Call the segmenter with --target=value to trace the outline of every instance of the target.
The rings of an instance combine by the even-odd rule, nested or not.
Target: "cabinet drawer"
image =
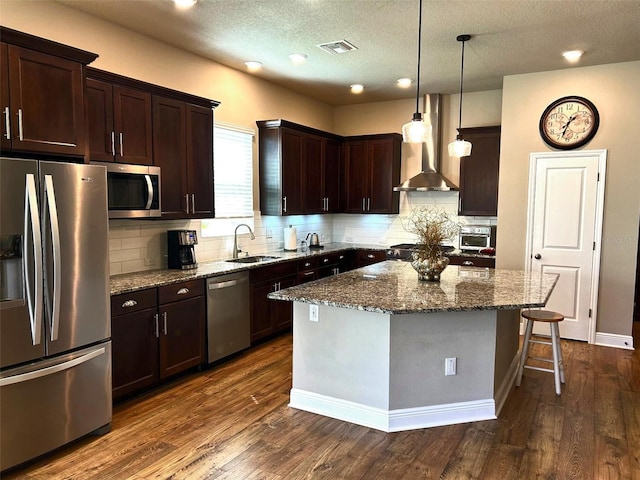
[[[155,308],[157,303],[157,289],[155,288],[150,289],[112,296],[111,299],[111,315],[115,316],[135,312],[149,308]]]
[[[495,258],[484,257],[480,257],[464,256],[455,255],[449,257],[450,265],[468,266],[483,267],[495,268]]]
[[[296,261],[288,261],[250,270],[250,283],[254,283],[269,280],[274,280],[285,276],[296,275],[298,267]]]
[[[319,258],[315,256],[311,256],[298,260],[298,272],[303,272],[308,270],[312,270],[318,267],[318,262]]]
[[[158,304],[163,304],[194,297],[197,296],[204,295],[205,288],[204,287],[204,279],[188,281],[170,285],[163,286],[158,288]]]
[[[380,262],[386,260],[386,251],[370,250],[357,250],[357,258],[358,264],[368,264]]]
[[[344,254],[336,253],[329,253],[331,254],[326,254],[318,257],[318,267],[323,267],[338,264],[341,260],[342,255],[344,259]]]

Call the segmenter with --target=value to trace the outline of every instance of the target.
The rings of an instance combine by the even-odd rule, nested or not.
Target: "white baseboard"
[[[394,410],[387,410],[297,389],[291,389],[289,407],[298,409],[330,417],[387,432],[394,432],[493,419],[497,418],[494,399],[486,399],[482,400]]]
[[[608,333],[596,332],[595,345],[605,346],[626,349],[630,350],[634,350],[633,341],[633,336],[614,334]]]

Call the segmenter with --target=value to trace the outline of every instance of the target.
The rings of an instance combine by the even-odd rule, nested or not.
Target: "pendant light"
[[[462,43],[460,83],[459,114],[458,134],[455,141],[449,143],[448,148],[449,157],[458,157],[469,156],[471,153],[472,144],[470,142],[463,140],[459,132],[461,127],[462,111],[463,78],[464,60],[464,51],[465,43],[472,37],[468,34],[464,34],[456,37],[456,40]]]
[[[422,143],[426,142],[430,134],[431,128],[430,124],[425,123],[419,110],[419,97],[420,75],[421,43],[422,13],[422,0],[419,1],[419,18],[418,41],[418,53],[416,91],[416,110],[411,121],[402,126],[403,141],[407,143]]]

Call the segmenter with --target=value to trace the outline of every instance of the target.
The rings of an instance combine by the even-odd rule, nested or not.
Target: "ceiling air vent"
[[[345,40],[338,40],[340,41],[335,41],[317,45],[318,47],[331,54],[339,54],[348,52],[352,50],[356,50],[358,48]]]

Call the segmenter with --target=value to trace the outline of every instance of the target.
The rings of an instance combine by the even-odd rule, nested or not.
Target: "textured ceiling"
[[[245,70],[244,60],[258,60],[265,66],[255,75],[335,106],[415,97],[415,84],[409,91],[397,87],[394,82],[401,77],[416,78],[417,60],[418,0],[200,0],[192,10],[178,11],[169,0],[59,0],[63,4],[239,70]],[[460,44],[456,39],[457,34],[468,33],[473,37],[465,46],[464,92],[499,89],[506,75],[571,68],[561,55],[562,50],[579,49],[586,51],[578,66],[586,66],[640,60],[640,0],[423,0],[422,60],[420,93],[453,93],[459,90]],[[359,49],[343,54],[328,54],[315,45],[344,38]],[[295,52],[308,54],[307,63],[293,66],[287,56]],[[352,95],[348,86],[354,83],[365,84],[365,93]]]

